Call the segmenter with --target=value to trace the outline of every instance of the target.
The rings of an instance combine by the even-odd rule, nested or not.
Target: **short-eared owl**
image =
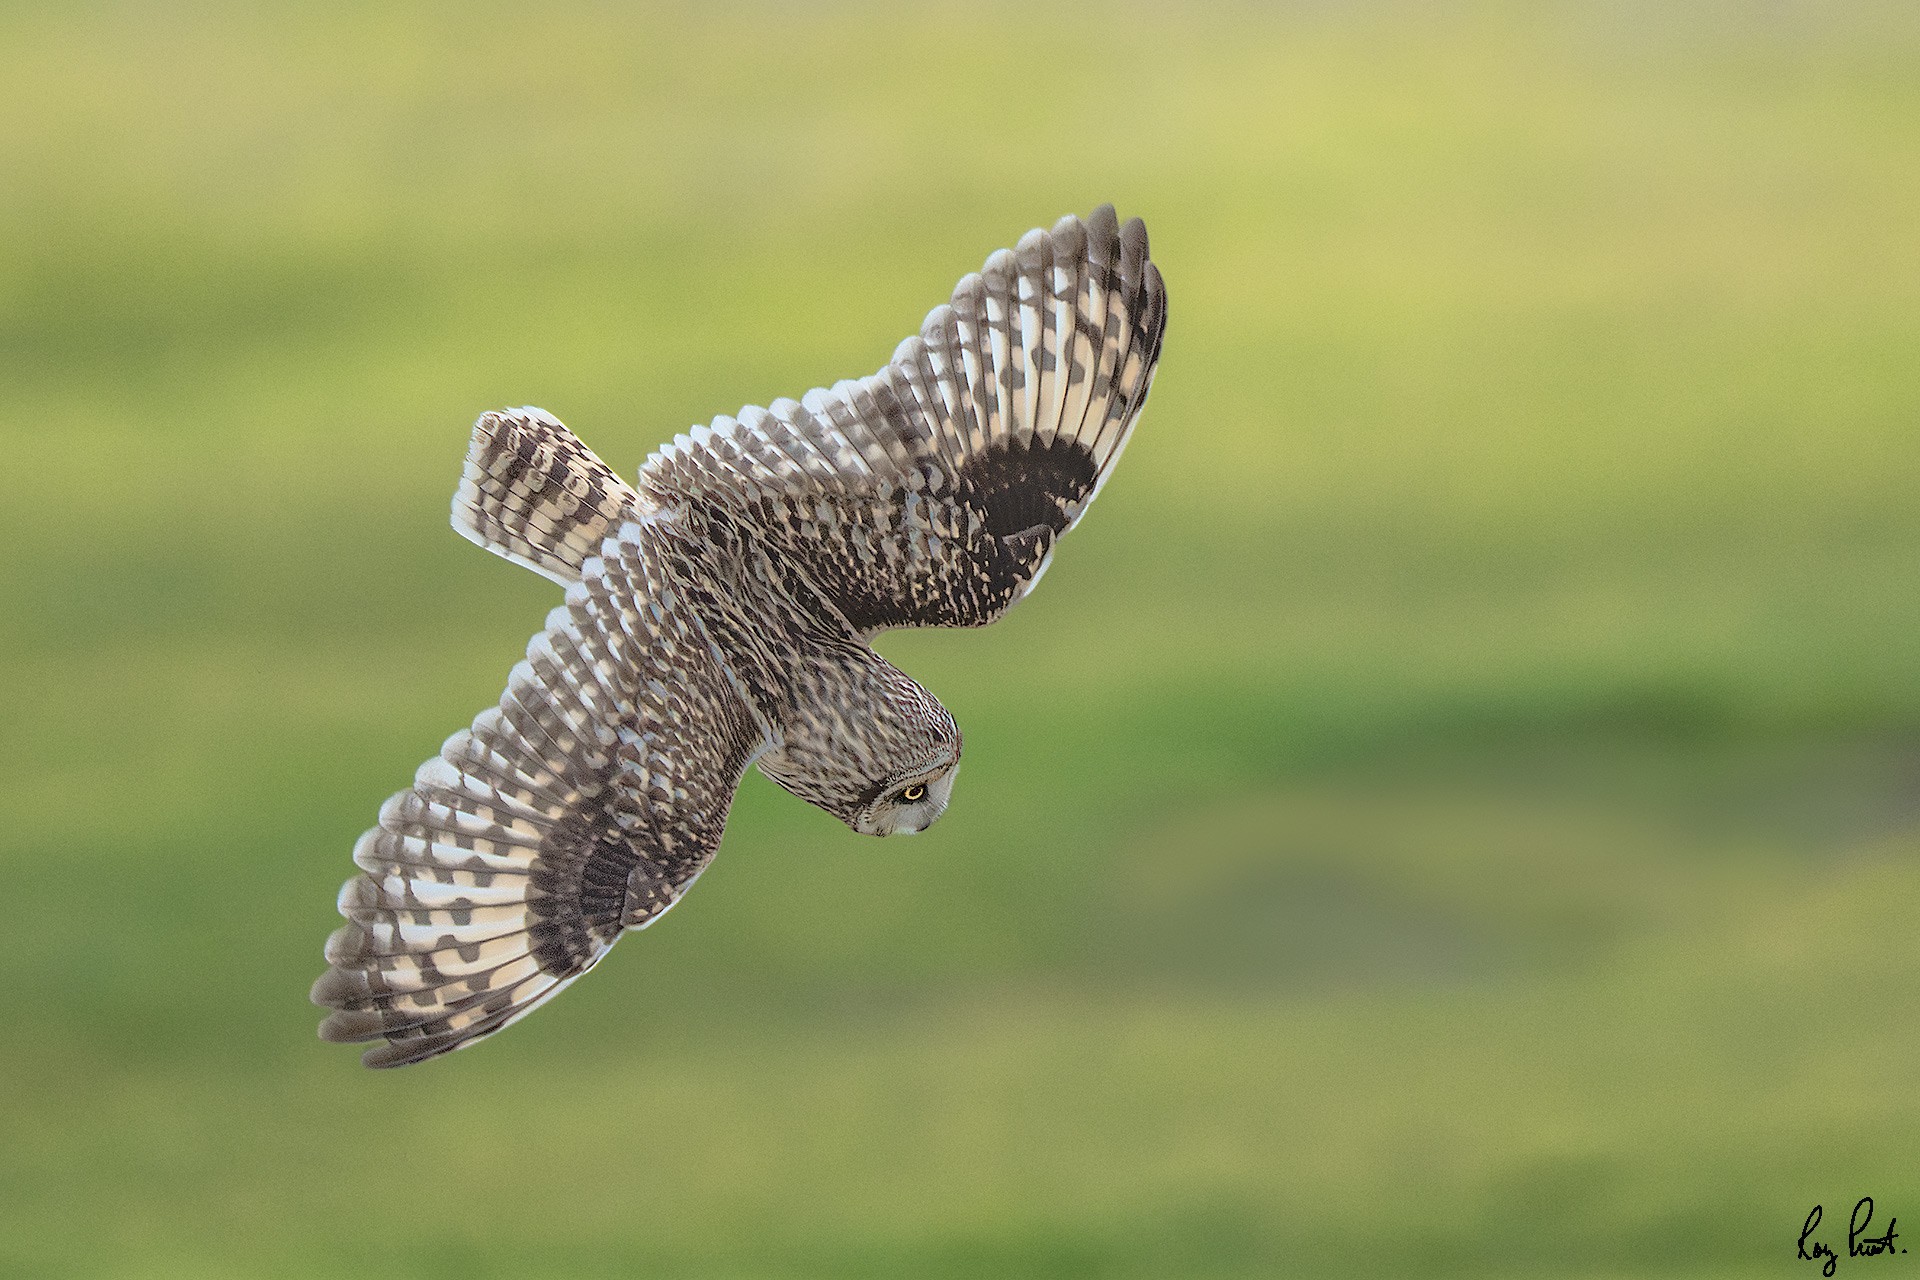
[[[479,419],[452,510],[460,534],[563,585],[566,595],[512,672],[501,700],[448,740],[360,839],[337,906],[349,922],[329,937],[313,1000],[333,1010],[319,1030],[328,1041],[385,1040],[364,1055],[369,1066],[404,1065],[460,1048],[522,1017],[592,967],[625,930],[647,927],[686,891],[714,854],[736,788],[748,764],[865,835],[919,833],[947,808],[961,752],[961,734],[939,701],[868,646],[885,628],[986,625],[1039,582],[1059,538],[1075,525],[1119,459],[1152,381],[1165,323],[1165,292],[1139,219],[1121,226],[1108,206],[1028,234],[966,277],[876,375],[714,420],[651,455],[631,488],[559,422],[536,408],[489,413]]]

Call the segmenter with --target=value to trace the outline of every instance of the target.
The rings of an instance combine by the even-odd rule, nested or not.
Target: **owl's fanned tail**
[[[474,543],[565,585],[580,580],[583,561],[598,552],[603,539],[631,513],[637,500],[632,489],[564,425],[541,409],[528,407],[485,414],[477,421],[461,481],[453,501],[452,522],[457,531]]]

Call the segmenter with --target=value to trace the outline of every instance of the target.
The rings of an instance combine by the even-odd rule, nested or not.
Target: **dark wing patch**
[[[960,473],[959,497],[994,537],[1004,538],[1042,526],[1059,535],[1067,529],[1078,509],[1091,492],[1098,473],[1093,453],[1076,440],[1029,441],[1010,438],[967,460]]]
[[[613,814],[599,806],[584,812],[569,814],[555,825],[531,867],[527,909],[532,954],[547,973],[563,976],[583,970],[616,939],[623,928],[628,880],[641,861],[640,850],[619,828]]]
[[[640,476],[642,500],[683,506],[694,527],[749,529],[802,571],[839,614],[861,633],[906,626],[975,626],[996,620],[1033,585],[1057,541],[1084,513],[1124,448],[1157,369],[1166,317],[1165,289],[1138,218],[1120,226],[1110,205],[1082,220],[1070,217],[989,257],[980,273],[966,277],[879,373],[698,427],[649,459]]]

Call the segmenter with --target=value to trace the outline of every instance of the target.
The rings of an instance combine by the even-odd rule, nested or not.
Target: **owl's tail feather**
[[[598,553],[603,539],[628,517],[639,499],[626,483],[559,421],[541,409],[527,408],[486,413],[477,420],[463,474],[452,504],[452,525],[462,536],[492,552],[565,585],[580,581],[583,561]]]

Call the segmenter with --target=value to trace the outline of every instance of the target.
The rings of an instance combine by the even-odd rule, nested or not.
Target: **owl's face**
[[[849,825],[858,833],[879,836],[917,834],[932,825],[945,810],[949,802],[959,764],[957,753],[952,759],[932,769],[889,780],[872,800],[859,807],[848,819]]]

